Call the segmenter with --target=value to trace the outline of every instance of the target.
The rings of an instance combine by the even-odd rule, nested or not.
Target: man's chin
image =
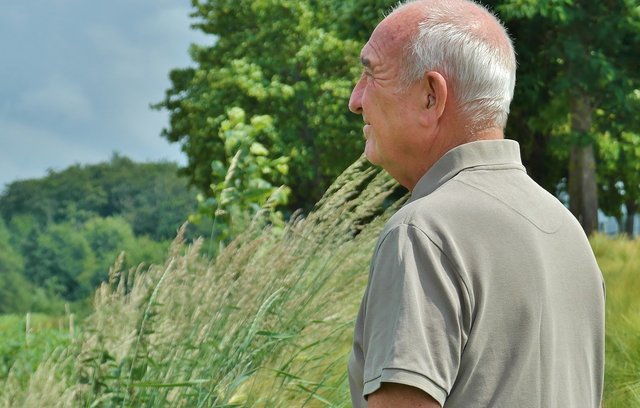
[[[369,150],[365,149],[365,153],[364,151],[365,156],[370,163],[376,166],[380,166],[380,161],[378,157],[374,152],[370,152]]]

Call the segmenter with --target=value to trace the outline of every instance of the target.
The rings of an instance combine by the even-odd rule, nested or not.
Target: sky
[[[15,1],[1,0],[0,9],[0,192],[11,181],[45,176],[48,170],[60,171],[73,164],[89,164],[109,160],[115,151],[138,161],[168,160],[183,164],[187,161],[178,144],[171,144],[159,135],[168,124],[168,112],[152,110],[148,105],[161,101],[170,83],[168,76],[171,69],[193,65],[188,53],[189,45],[212,43],[212,38],[190,28],[190,0],[25,0]]]

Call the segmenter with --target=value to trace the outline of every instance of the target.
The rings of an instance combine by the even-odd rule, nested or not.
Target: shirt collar
[[[461,171],[472,168],[483,167],[488,169],[497,168],[512,168],[526,171],[521,162],[519,144],[513,140],[502,139],[500,140],[489,140],[469,142],[453,148],[440,158],[420,179],[414,188],[409,201],[413,201],[429,194],[451,179]]]

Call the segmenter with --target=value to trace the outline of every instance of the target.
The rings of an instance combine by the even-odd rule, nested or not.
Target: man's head
[[[477,4],[466,0],[418,0],[403,3],[377,26],[361,53],[364,72],[353,91],[349,105],[352,111],[363,115],[366,142],[365,153],[370,161],[383,167],[402,184],[411,189],[422,175],[447,151],[467,141],[502,137],[515,82],[515,58],[512,45],[504,29],[492,14]]]

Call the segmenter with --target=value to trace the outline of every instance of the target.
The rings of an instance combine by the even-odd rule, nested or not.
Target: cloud
[[[0,118],[0,168],[0,187],[13,180],[44,176],[49,168],[60,170],[76,163],[94,162],[107,159],[109,156],[88,146],[75,143],[65,139],[65,137],[52,131],[29,124]]]
[[[134,24],[129,25],[125,28],[116,21],[106,23],[89,25],[85,27],[86,36],[89,40],[92,50],[96,53],[96,57],[101,58],[112,72],[124,79],[139,78],[150,84],[152,78],[154,82],[166,80],[169,69],[180,66],[181,61],[184,67],[189,60],[188,51],[190,42],[211,43],[212,39],[200,32],[190,29],[191,21],[189,17],[190,7],[176,5],[168,8],[159,8],[150,12]]]
[[[26,9],[17,4],[10,2],[0,4],[0,22],[4,26],[11,26],[15,27],[19,26],[28,22],[28,13]]]
[[[105,65],[102,69],[108,69],[112,75],[121,78],[135,79],[144,77],[144,48],[135,46],[123,33],[121,29],[118,29],[115,25],[98,24],[87,27],[86,31],[88,39],[91,41],[93,51],[96,55]]]
[[[147,157],[163,157],[175,160],[184,161],[178,145],[171,145],[160,136],[161,130],[167,123],[167,112],[152,111],[148,105],[161,101],[167,88],[171,86],[168,76],[170,69],[189,65],[188,47],[191,42],[205,42],[206,36],[190,29],[190,7],[186,3],[182,6],[174,4],[150,10],[125,29],[112,21],[85,26],[86,37],[94,53],[103,63],[101,68],[104,94],[100,101],[99,109],[103,119],[108,119],[115,139],[132,151]],[[111,91],[117,89],[117,93]]]
[[[21,170],[19,165],[10,161],[6,160],[4,156],[4,152],[0,152],[0,193],[1,195],[4,190],[5,186],[14,179],[5,178],[1,176],[1,175],[6,174],[19,174],[20,170]]]
[[[0,65],[0,134],[0,185],[16,178],[45,176],[47,168],[62,169],[75,163],[87,163],[108,160],[113,151],[117,151],[136,160],[154,160],[162,158],[184,162],[185,158],[177,144],[170,144],[160,136],[161,128],[168,123],[168,112],[150,111],[149,104],[163,100],[164,92],[171,85],[167,75],[171,69],[191,65],[187,49],[190,43],[212,43],[211,37],[190,29],[190,0],[117,0],[96,3],[79,0],[25,0],[0,4],[0,44],[3,51],[3,61]]]
[[[176,36],[183,36],[185,32],[185,28],[189,26],[190,22],[189,17],[191,10],[188,6],[179,6],[175,6],[157,10],[148,16],[145,20],[140,23],[144,31],[147,31],[154,35],[161,33],[166,33],[163,35],[169,38]]]
[[[31,90],[26,92],[19,97],[18,108],[33,113],[47,113],[61,116],[65,119],[74,121],[79,120],[87,120],[94,117],[94,113],[90,99],[81,87],[78,82],[73,82],[59,76],[54,76],[41,88]]]

